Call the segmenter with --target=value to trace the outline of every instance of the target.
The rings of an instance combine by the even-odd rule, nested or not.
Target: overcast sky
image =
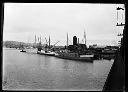
[[[42,3],[24,3],[5,3],[4,6],[4,22],[3,39],[4,41],[9,40],[15,41],[32,42],[34,43],[34,35],[41,36],[42,40],[42,43],[46,43],[45,38],[46,36],[47,40],[50,34],[51,40],[51,44],[53,44],[58,41],[61,41],[57,44],[60,45],[66,45],[66,39],[67,33],[68,31],[69,39],[69,44],[72,44],[72,37],[75,36],[79,37],[81,43],[84,36],[84,29],[86,33],[87,45],[92,44],[113,45],[117,45],[117,41],[119,38],[117,37],[117,33],[118,33],[116,25],[117,21],[117,13],[116,9],[117,5],[115,4],[90,4],[70,3],[61,3],[54,4],[46,3],[40,4]]]

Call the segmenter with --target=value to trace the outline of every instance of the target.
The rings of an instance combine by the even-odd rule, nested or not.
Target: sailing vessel
[[[41,51],[37,51],[37,54],[50,56],[54,56],[55,54],[55,53],[49,50],[50,51],[46,51],[42,50]]]
[[[40,42],[38,48],[37,54],[50,56],[55,56],[55,52],[51,51],[50,47],[51,49],[50,42],[50,35],[49,38],[49,45],[47,45],[48,43],[46,37],[45,39],[47,43],[44,50],[43,48],[42,50],[41,45],[41,39],[40,37]]]
[[[88,52],[90,51],[86,51],[86,54],[85,51],[80,52],[80,50],[79,50],[74,47],[77,47],[82,48],[80,47],[81,45],[85,47],[83,48],[86,48],[86,36],[84,31],[85,44],[81,44],[77,43],[77,39],[75,35],[73,38],[73,45],[68,46],[68,32],[67,35],[67,49],[63,50],[61,50],[58,52],[57,53],[56,55],[55,53],[55,57],[58,57],[64,59],[74,60],[87,61],[93,61],[93,59],[94,55],[91,53]],[[74,51],[69,50],[68,51],[69,47],[75,48],[74,50]]]

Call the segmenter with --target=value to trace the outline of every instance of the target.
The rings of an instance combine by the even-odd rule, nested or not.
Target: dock
[[[103,91],[124,91],[125,85],[124,87],[125,79],[125,70],[123,58],[121,56],[119,52],[116,56],[116,57],[112,66],[108,75],[107,79],[103,88]]]

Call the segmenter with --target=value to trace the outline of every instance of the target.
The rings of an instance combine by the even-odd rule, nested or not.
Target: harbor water
[[[4,90],[88,90],[90,91],[95,90],[100,91],[102,90],[109,72],[114,61],[115,60],[95,60],[92,62],[67,60],[58,58],[57,57],[40,55],[36,54],[36,51],[32,50],[34,51],[28,50],[25,54],[24,52],[20,52],[20,50],[9,48],[3,48],[3,69],[2,86]]]

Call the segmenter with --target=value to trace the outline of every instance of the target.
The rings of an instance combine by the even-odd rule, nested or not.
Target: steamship
[[[88,54],[80,55],[79,53],[73,52],[60,52],[57,54],[55,54],[55,58],[56,57],[64,59],[74,60],[87,61],[93,61],[93,59],[94,55],[92,54]]]
[[[87,61],[91,61],[92,63],[94,56],[95,55],[91,53],[87,50],[86,43],[86,36],[84,31],[85,44],[80,44],[79,41],[79,37],[78,40],[78,44],[77,42],[77,38],[75,35],[73,38],[73,45],[69,45],[68,47],[68,32],[67,35],[67,49],[63,50],[61,50],[55,54],[55,58],[56,57],[64,59],[74,60]]]

